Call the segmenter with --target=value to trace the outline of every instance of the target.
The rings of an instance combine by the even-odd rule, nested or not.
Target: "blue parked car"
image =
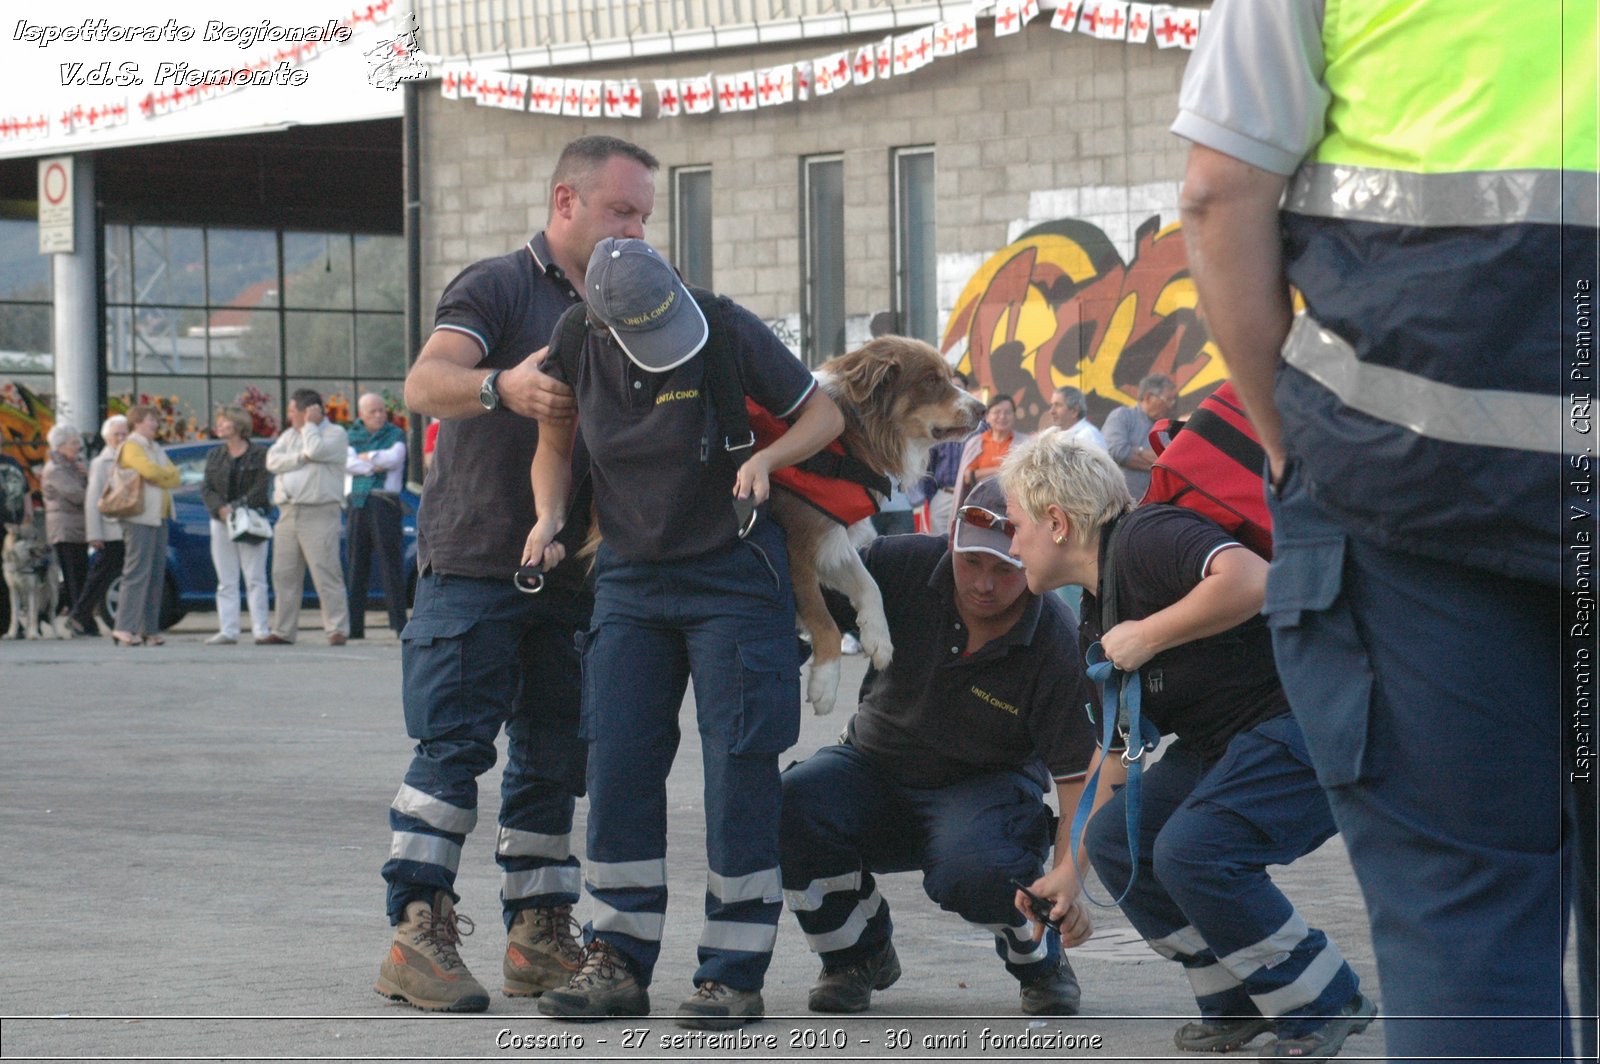
[[[189,611],[215,609],[216,575],[210,552],[210,518],[201,499],[200,490],[208,453],[222,441],[200,441],[166,446],[166,454],[181,471],[181,486],[172,490],[174,516],[170,519],[166,577],[159,623],[163,629],[174,625]],[[408,606],[414,593],[416,574],[416,511],[421,497],[407,488],[401,491],[403,567],[407,575],[406,597]],[[381,608],[385,601],[380,577],[374,564],[368,600],[370,608]],[[108,590],[106,608],[114,615],[120,591],[120,577]],[[308,574],[303,591],[304,602],[314,606],[318,600]]]

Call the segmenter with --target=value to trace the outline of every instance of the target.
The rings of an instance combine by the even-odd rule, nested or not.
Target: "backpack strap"
[[[586,303],[580,302],[573,305],[563,312],[552,332],[547,360],[560,367],[565,380],[575,387],[578,363],[589,328]]]
[[[704,384],[721,438],[722,449],[733,459],[735,467],[741,465],[743,456],[734,453],[753,449],[755,442],[745,405],[745,392],[733,354],[729,348],[718,297],[708,290],[691,287],[690,292],[707,320],[708,338],[702,353],[705,359]],[[710,419],[701,440],[701,461],[710,461],[712,447]]]

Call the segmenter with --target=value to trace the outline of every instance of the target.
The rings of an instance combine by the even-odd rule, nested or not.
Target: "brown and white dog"
[[[17,638],[71,638],[65,619],[56,617],[58,597],[59,575],[53,551],[38,528],[31,524],[6,524],[0,560],[10,599],[12,616],[11,633]]]
[[[845,416],[846,427],[840,439],[848,452],[875,471],[906,483],[923,475],[933,444],[966,437],[980,421],[984,404],[955,385],[949,366],[934,348],[919,340],[886,335],[824,363],[815,373],[820,388],[834,400]],[[874,538],[869,520],[847,528],[790,492],[779,489],[772,492],[771,515],[785,529],[799,624],[811,636],[812,656],[806,696],[817,715],[830,713],[836,704],[840,674],[841,634],[825,606],[823,587],[845,593],[857,614],[862,649],[878,670],[889,666],[893,651],[880,592],[857,553],[857,543]]]

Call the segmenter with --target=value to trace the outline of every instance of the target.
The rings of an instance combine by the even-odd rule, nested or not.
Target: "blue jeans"
[[[692,677],[704,765],[707,888],[695,983],[713,979],[739,990],[759,990],[770,962],[781,905],[778,859],[779,776],[776,758],[798,739],[800,689],[793,597],[782,533],[775,523],[761,520],[746,539],[697,558],[660,562],[628,562],[601,545],[594,619],[583,649],[583,735],[590,741],[586,885],[596,911],[587,932],[624,952],[640,982],[649,985],[659,953],[666,908],[666,782],[680,739],[679,716],[687,684]]]
[[[1384,999],[1390,1057],[1552,1056],[1572,1049],[1563,1014],[1562,957],[1565,929],[1561,691],[1559,661],[1560,590],[1376,547],[1348,533],[1317,504],[1292,470],[1273,506],[1276,545],[1266,602],[1279,669],[1366,898]]]
[[[419,577],[414,612],[402,635],[403,699],[408,734],[417,741],[414,757],[389,813],[393,839],[390,857],[383,867],[391,922],[398,924],[409,901],[430,899],[441,889],[452,893],[462,844],[477,820],[477,779],[496,762],[496,740],[503,727],[508,738],[496,858],[502,870],[502,902],[506,924],[519,909],[575,903],[582,874],[569,848],[575,798],[584,792],[586,748],[578,736],[580,669],[575,639],[585,613],[581,606],[552,592],[531,596],[517,591],[510,581],[428,574]]]
[[[994,771],[939,788],[902,787],[866,754],[846,744],[825,748],[784,772],[781,858],[785,896],[812,950],[820,954],[827,969],[847,965],[882,949],[893,933],[889,906],[877,891],[873,874],[921,870],[925,893],[942,908],[992,932],[1006,969],[1023,981],[1052,971],[1059,959],[1059,937],[1052,933],[1036,944],[1027,923],[1014,906],[1013,879],[1029,884],[1042,873],[1044,856],[1050,844],[1049,817],[1040,784],[1024,772]]]
[[[1204,1019],[1257,1014],[1272,1018],[1279,1037],[1294,1038],[1321,1025],[1357,994],[1358,980],[1333,943],[1319,930],[1309,927],[1265,871],[1269,864],[1287,865],[1315,849],[1335,833],[1333,818],[1310,765],[1304,739],[1290,714],[1279,715],[1235,736],[1217,760],[1206,760],[1176,743],[1143,772],[1140,826],[1140,862],[1133,886],[1120,905],[1130,922],[1157,952],[1184,965]],[[1114,896],[1121,894],[1131,878],[1124,787],[1091,820],[1084,839],[1096,872]]]

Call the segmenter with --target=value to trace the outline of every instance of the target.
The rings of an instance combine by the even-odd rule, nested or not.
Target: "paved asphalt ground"
[[[0,898],[0,1059],[301,1060],[819,1060],[1198,1059],[1175,1051],[1171,1032],[1193,1014],[1181,969],[1146,950],[1116,911],[1096,911],[1097,937],[1071,954],[1084,990],[1081,1016],[1041,1021],[1020,1016],[1016,987],[992,951],[992,937],[933,907],[912,875],[882,877],[905,975],[864,1016],[842,1020],[808,1013],[805,995],[819,968],[786,913],[765,992],[768,1020],[707,1044],[672,1025],[669,1015],[691,988],[704,879],[701,768],[691,700],[669,794],[671,904],[649,1019],[584,1026],[539,1017],[533,1002],[494,995],[489,1013],[474,1018],[423,1014],[377,997],[371,987],[389,938],[379,873],[390,842],[385,814],[410,755],[401,717],[399,647],[376,614],[367,629],[381,638],[327,648],[312,613],[297,647],[203,647],[215,617],[193,615],[159,648],[120,649],[106,639],[0,644]],[[1277,877],[1308,919],[1333,936],[1382,1007],[1364,909],[1342,846],[1337,839]],[[478,931],[461,948],[470,969],[497,991],[502,947],[493,848],[499,769],[486,776],[479,829],[465,845],[458,888]],[[794,760],[833,740],[846,717],[842,711],[828,718],[805,717]],[[1346,1045],[1342,1060],[1380,1057],[1382,1020]],[[843,690],[855,690],[864,666],[848,658]]]

